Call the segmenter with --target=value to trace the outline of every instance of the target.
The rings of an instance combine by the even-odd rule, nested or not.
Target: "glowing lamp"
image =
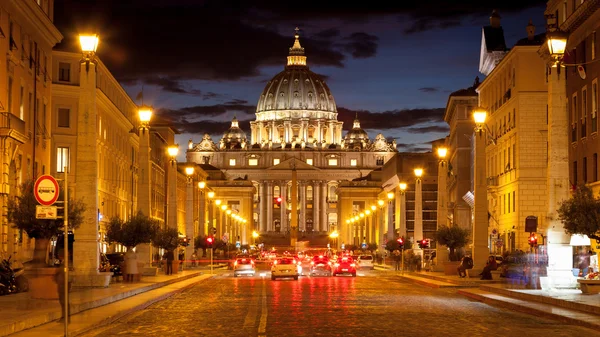
[[[99,41],[99,37],[95,34],[91,35],[85,35],[81,34],[83,35],[79,35],[79,39],[81,50],[84,54],[93,54],[96,52]]]

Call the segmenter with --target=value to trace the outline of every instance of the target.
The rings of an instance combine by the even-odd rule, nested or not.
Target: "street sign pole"
[[[69,277],[69,262],[68,239],[68,168],[64,166],[64,180],[65,184],[64,199],[64,215],[63,224],[64,230],[63,234],[64,242],[64,281],[65,301],[63,317],[64,317],[64,334],[68,337],[69,306],[69,289],[68,285]]]
[[[210,273],[212,276],[213,272],[213,249],[214,248],[210,247]]]

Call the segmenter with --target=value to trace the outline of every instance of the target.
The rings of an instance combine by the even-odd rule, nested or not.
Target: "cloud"
[[[158,115],[168,119],[175,124],[175,127],[179,128],[183,127],[188,128],[184,126],[194,122],[197,120],[202,120],[202,122],[206,122],[207,117],[211,118],[216,117],[223,116],[227,114],[234,114],[243,120],[245,116],[253,116],[256,110],[256,106],[245,104],[247,101],[235,99],[227,103],[204,106],[194,106],[175,109],[162,108],[157,110]],[[214,123],[220,123],[229,127],[230,121],[223,121]],[[226,129],[224,126],[222,130]]]
[[[405,129],[406,132],[414,134],[438,133],[446,133],[450,131],[449,126],[447,125],[431,125],[433,126],[415,127],[410,127]]]
[[[363,129],[376,129],[385,130],[399,128],[408,128],[423,123],[443,123],[444,108],[426,108],[406,109],[392,110],[380,112],[372,112],[365,110],[352,110],[342,107],[338,107],[338,120],[344,121],[344,129],[348,130],[352,127],[353,121],[357,114]]]
[[[362,32],[357,32],[352,34],[344,40],[350,41],[345,46],[345,50],[351,54],[355,58],[369,58],[375,56],[377,52],[378,43],[379,37]]]
[[[178,78],[165,77],[161,76],[151,76],[143,78],[143,81],[147,84],[160,86],[164,91],[181,94],[197,95],[200,96],[202,91],[195,89],[185,89],[184,84],[180,82]]]
[[[418,90],[425,93],[434,93],[440,91],[439,87],[421,87],[423,88],[419,88]]]

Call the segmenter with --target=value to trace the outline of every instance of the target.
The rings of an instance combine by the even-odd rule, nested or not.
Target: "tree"
[[[35,244],[33,256],[31,263],[32,267],[39,267],[45,265],[47,247],[51,238],[59,233],[63,231],[64,219],[59,219],[53,220],[36,218],[36,207],[38,203],[34,195],[34,181],[30,180],[23,183],[20,187],[20,191],[19,195],[13,196],[8,200],[8,220],[12,223],[15,228],[25,231],[30,238],[35,239]],[[68,205],[68,228],[72,230],[78,228],[82,223],[84,218],[83,216],[86,206],[81,199],[75,200],[69,196]],[[64,186],[60,185],[59,200],[64,200]],[[59,216],[64,214],[64,210],[58,210]]]
[[[205,236],[196,236],[194,240],[194,248],[197,249],[203,249],[204,251],[208,248],[207,237]],[[203,256],[205,255],[204,253]]]
[[[592,239],[600,240],[600,199],[595,197],[589,187],[583,185],[578,187],[571,198],[562,202],[557,211],[559,220],[563,222],[566,233],[571,235],[576,234],[586,235]]]
[[[166,227],[168,228],[158,228],[155,233],[154,237],[151,241],[154,246],[164,249],[168,251],[174,251],[178,246],[179,240],[179,236],[178,232],[176,228]]]
[[[115,242],[121,244],[129,249],[141,244],[150,243],[155,236],[158,229],[158,222],[145,215],[140,210],[135,216],[134,216],[125,221],[117,217],[112,217],[107,226],[106,237],[107,242],[111,243]]]
[[[440,245],[444,245],[448,247],[450,251],[449,256],[450,261],[458,261],[458,257],[454,251],[467,245],[470,235],[470,230],[460,227],[456,223],[451,226],[444,225],[440,225],[434,236]]]
[[[378,248],[376,243],[369,243],[367,246],[367,250],[371,251],[372,252],[377,250],[377,248]]]
[[[391,252],[395,250],[400,250],[400,246],[397,240],[398,239],[394,240],[391,240],[386,243],[385,249]],[[403,248],[404,250],[408,250],[412,249],[412,244],[410,241],[403,238]]]

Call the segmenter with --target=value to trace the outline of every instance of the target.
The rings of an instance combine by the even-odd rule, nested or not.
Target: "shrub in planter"
[[[8,220],[14,227],[24,231],[30,238],[35,239],[35,244],[32,262],[28,263],[28,268],[45,267],[46,255],[49,242],[52,237],[63,231],[64,219],[58,219],[54,220],[48,219],[36,219],[36,207],[38,203],[33,193],[35,181],[30,180],[23,183],[20,187],[19,194],[8,199]],[[68,201],[68,223],[69,229],[76,229],[83,223],[83,213],[86,207],[81,199],[75,200],[70,197]],[[64,186],[60,186],[59,200],[64,200]],[[65,211],[59,210],[59,215]]]
[[[450,261],[460,261],[459,257],[456,253],[456,250],[466,246],[468,242],[470,235],[470,231],[461,227],[456,224],[451,226],[443,225],[439,226],[438,229],[434,235],[439,244],[444,245],[448,247],[450,251],[449,256]]]

